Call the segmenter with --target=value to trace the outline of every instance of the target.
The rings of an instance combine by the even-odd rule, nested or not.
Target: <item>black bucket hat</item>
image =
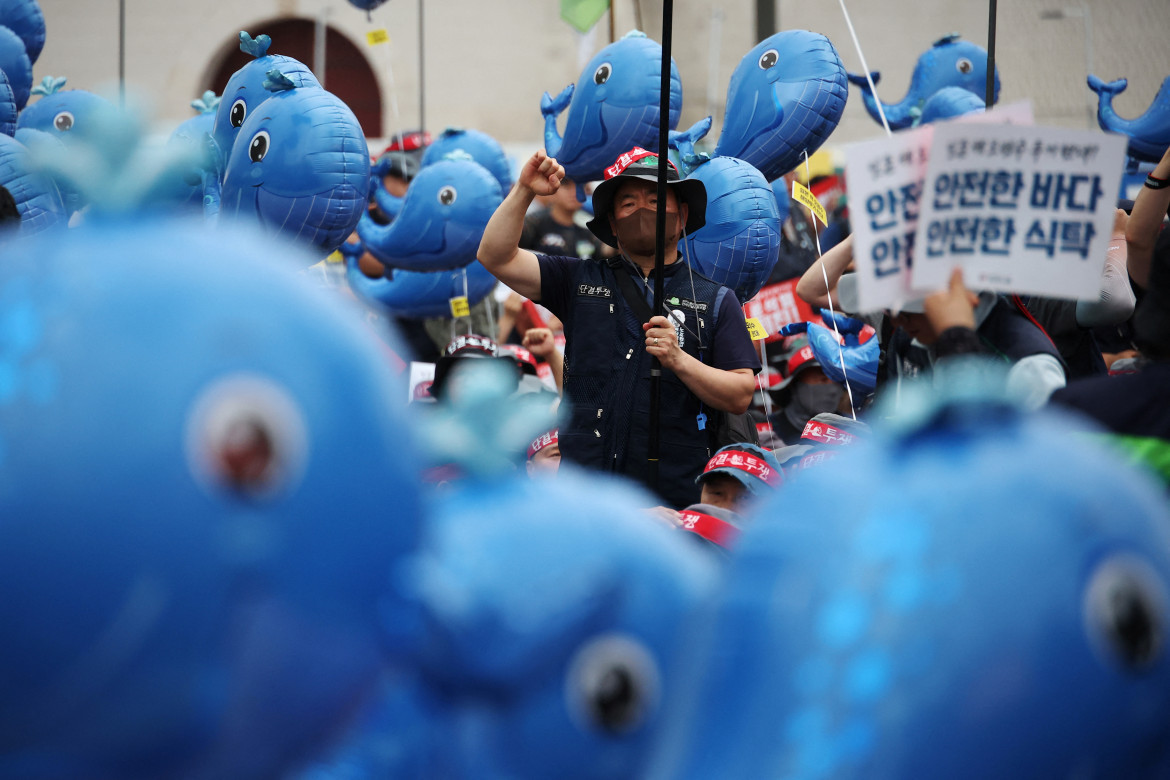
[[[605,180],[596,186],[592,194],[594,218],[586,225],[596,237],[611,247],[618,248],[617,240],[609,223],[615,193],[624,179],[638,179],[658,183],[658,155],[638,146],[620,156],[614,164],[605,170]],[[705,186],[698,179],[680,179],[676,167],[668,161],[667,168],[667,186],[675,193],[677,200],[688,205],[688,219],[683,231],[689,236],[705,225],[705,213],[707,197]]]

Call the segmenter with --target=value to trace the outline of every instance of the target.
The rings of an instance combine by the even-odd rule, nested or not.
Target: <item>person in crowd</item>
[[[537,254],[519,247],[526,211],[536,195],[553,195],[560,189],[565,172],[555,159],[538,150],[523,166],[516,183],[487,225],[478,259],[503,283],[531,300],[541,302],[563,321],[565,329],[564,386],[567,403],[562,405],[560,446],[563,459],[587,467],[624,474],[649,486],[671,507],[687,506],[699,498],[694,479],[714,451],[721,414],[743,414],[749,407],[759,360],[734,293],[678,262],[677,241],[705,224],[706,190],[698,180],[680,180],[674,166],[667,166],[663,282],[666,297],[680,300],[670,311],[653,312],[658,157],[636,148],[620,156],[593,193],[595,216],[587,225],[594,235],[620,253],[604,261]],[[648,454],[652,357],[661,365],[660,448],[656,480]]]
[[[561,457],[558,438],[558,428],[553,428],[535,439],[528,447],[526,467],[528,475],[532,477],[555,475],[559,468]]]
[[[1145,290],[1133,318],[1133,340],[1142,357],[1133,373],[1082,379],[1053,394],[1052,404],[1085,414],[1108,430],[1107,438],[1117,444],[1133,461],[1146,464],[1170,488],[1170,381],[1170,246],[1163,242],[1170,232],[1163,228],[1163,218],[1170,207],[1170,153],[1169,149],[1149,177],[1145,186],[1135,199],[1126,234],[1131,260],[1137,258],[1137,272],[1131,264],[1130,275]]]
[[[519,247],[535,252],[558,256],[577,256],[583,259],[590,259],[607,255],[607,247],[577,218],[582,210],[582,203],[577,199],[575,183],[571,179],[565,178],[556,192],[545,199],[546,206],[535,210],[526,217]]]
[[[1044,405],[1053,391],[1067,383],[1065,364],[1053,342],[1019,300],[987,292],[976,294],[962,287],[961,296],[974,301],[974,333],[988,352],[1011,364],[1007,379],[1009,392],[1026,407],[1034,409]],[[879,388],[885,382],[896,382],[927,373],[935,360],[948,356],[955,345],[939,331],[924,310],[924,301],[920,299],[904,304],[900,311],[883,318],[878,328],[885,357],[877,376]],[[857,312],[856,278],[844,273],[852,260],[853,239],[851,235],[818,259],[797,283],[797,294],[812,306],[828,307],[831,299],[835,309]],[[970,347],[964,340],[963,349]]]
[[[769,420],[775,433],[784,445],[790,445],[798,442],[807,422],[821,412],[838,412],[845,397],[845,389],[826,375],[812,348],[807,334],[794,334],[785,340],[784,360],[782,366],[784,377],[772,392],[776,408]]]

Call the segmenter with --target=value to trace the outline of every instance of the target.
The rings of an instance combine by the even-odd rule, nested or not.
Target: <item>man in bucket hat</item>
[[[564,393],[568,402],[562,405],[559,441],[563,460],[589,467],[622,473],[649,484],[647,453],[651,356],[661,362],[659,493],[668,505],[678,508],[697,502],[699,490],[694,481],[713,452],[720,414],[745,412],[750,402],[759,362],[734,293],[679,262],[678,240],[703,226],[707,197],[701,181],[680,180],[672,165],[668,167],[664,264],[664,311],[651,311],[653,299],[658,157],[637,147],[619,156],[593,194],[595,218],[587,225],[599,239],[620,251],[614,258],[589,260],[537,254],[518,248],[525,214],[534,197],[558,192],[565,170],[540,150],[526,162],[515,185],[486,226],[478,259],[507,286],[550,309],[565,325]]]

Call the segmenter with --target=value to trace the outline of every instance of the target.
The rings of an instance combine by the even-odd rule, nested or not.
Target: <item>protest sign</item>
[[[1024,100],[991,111],[963,116],[952,121],[934,124],[846,147],[846,182],[853,232],[853,258],[857,272],[859,312],[877,311],[884,308],[899,309],[901,304],[920,296],[911,291],[909,269],[912,264],[922,188],[936,128],[961,123],[1031,125],[1032,105]]]
[[[1126,144],[1124,136],[1066,129],[993,125],[979,127],[955,123],[936,127],[923,193],[910,278],[912,289],[925,292],[945,288],[953,267],[962,266],[966,285],[972,289],[1022,293],[1073,299],[1096,299],[1111,232]]]
[[[767,334],[765,341],[770,343],[782,339],[778,332],[784,325],[794,322],[808,321],[814,319],[814,313],[809,305],[795,294],[796,278],[765,286],[750,300],[744,306],[745,318],[757,320]]]

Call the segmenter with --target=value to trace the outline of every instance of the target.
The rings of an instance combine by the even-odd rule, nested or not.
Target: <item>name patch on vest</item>
[[[612,298],[612,291],[607,287],[598,285],[580,284],[578,290],[578,296],[587,296],[603,298],[607,299]]]
[[[668,305],[685,308],[698,312],[706,312],[708,308],[708,304],[704,302],[697,302],[687,299],[674,296],[666,300]]]

